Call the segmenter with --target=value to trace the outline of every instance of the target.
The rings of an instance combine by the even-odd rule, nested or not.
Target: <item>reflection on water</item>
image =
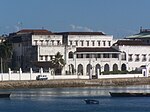
[[[90,96],[110,96],[109,94],[110,90],[112,92],[148,92],[146,93],[150,92],[150,85],[143,85],[139,86],[135,86],[121,87],[107,87],[109,86],[105,87],[85,87],[81,88],[83,87],[77,88],[51,88],[35,89],[23,89],[9,90],[5,90],[11,92],[12,94],[11,93],[11,98],[31,98],[29,97],[33,98],[36,97],[36,98],[40,97],[39,98],[44,96],[47,97],[68,97],[73,96],[71,97],[76,97],[85,96],[83,97]],[[3,91],[2,89],[1,91]]]
[[[150,102],[150,97],[132,98],[114,98],[110,97],[109,93],[110,91],[127,92],[150,92],[150,86],[148,85],[142,85],[144,86],[140,86],[120,87],[94,87],[74,88],[55,88],[35,89],[25,89],[5,90],[0,90],[0,91],[11,92],[12,92],[10,99],[11,100],[5,99],[1,99],[0,102],[0,112],[149,112],[150,110],[149,106]],[[84,99],[95,99],[97,100],[101,103],[97,105],[87,105],[84,101]]]

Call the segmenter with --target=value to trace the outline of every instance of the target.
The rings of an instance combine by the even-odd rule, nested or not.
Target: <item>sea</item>
[[[32,89],[18,89],[0,90],[0,92],[11,92],[11,94],[10,98],[1,98],[0,101],[0,112],[150,112],[150,97],[121,97],[117,98],[109,96],[109,92],[150,92],[150,85],[140,85],[142,86],[137,86],[117,87],[87,87],[67,88],[52,88]],[[86,99],[94,99],[99,101],[99,104],[87,104],[83,101]]]

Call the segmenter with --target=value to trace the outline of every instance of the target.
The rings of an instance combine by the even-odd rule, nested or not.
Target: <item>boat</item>
[[[11,93],[4,92],[0,92],[0,98],[9,98],[11,94]]]
[[[135,93],[131,92],[109,92],[112,98],[113,97],[150,97],[150,93],[142,93],[136,92],[138,93],[134,92]]]
[[[90,99],[85,99],[84,102],[85,100],[86,104],[99,104],[99,101],[98,100]]]

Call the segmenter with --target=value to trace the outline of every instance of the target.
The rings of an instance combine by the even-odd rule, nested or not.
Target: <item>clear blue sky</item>
[[[122,38],[127,35],[130,35],[138,32],[141,25],[144,28],[150,28],[150,0],[0,0],[0,34],[14,32],[21,28],[30,28],[39,29],[43,27],[48,30],[56,32],[63,31],[102,31],[107,34],[114,35],[115,38]]]

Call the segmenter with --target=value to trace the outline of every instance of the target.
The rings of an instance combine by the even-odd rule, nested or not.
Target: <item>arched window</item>
[[[126,65],[124,64],[122,64],[121,69],[122,71],[126,71]]]
[[[92,65],[90,64],[88,64],[86,70],[87,75],[90,76],[91,75]]]
[[[73,51],[69,52],[69,58],[73,58],[73,52],[71,52]]]
[[[96,75],[100,75],[101,73],[101,67],[98,63],[95,68],[95,73]]]
[[[104,66],[104,71],[108,72],[109,70],[109,66],[110,65],[106,64]]]
[[[118,66],[119,65],[115,64],[113,66],[113,71],[118,71]]]
[[[84,65],[80,64],[78,66],[78,75],[83,75],[83,66]]]

